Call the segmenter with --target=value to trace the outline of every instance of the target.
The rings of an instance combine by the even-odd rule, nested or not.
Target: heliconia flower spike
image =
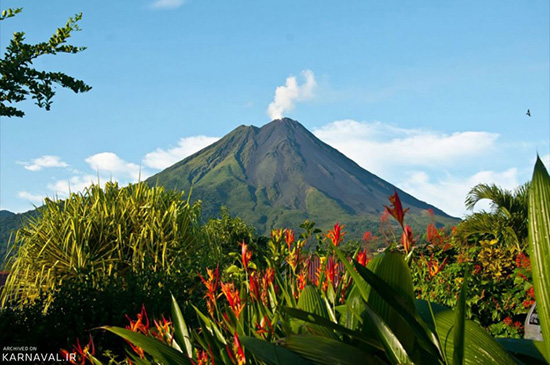
[[[341,225],[337,222],[333,229],[329,231],[326,235],[326,236],[331,242],[334,246],[338,246],[343,240],[346,233],[341,230],[344,228],[344,225]]]
[[[288,248],[289,252],[291,248],[291,245],[294,241],[294,231],[289,229],[286,229],[284,232],[285,240],[287,244]]]
[[[252,252],[247,250],[249,249],[244,241],[241,244],[241,253],[243,266],[246,271],[248,271],[248,264],[251,258],[252,254]]]
[[[404,228],[404,223],[403,225],[404,217],[405,213],[410,209],[408,208],[404,210],[403,209],[400,199],[396,190],[395,188],[394,190],[394,194],[389,196],[389,199],[391,203],[391,207],[385,206],[386,210],[390,214],[398,221],[400,225]]]
[[[402,234],[401,241],[403,248],[406,253],[409,253],[411,249],[414,244],[414,241],[412,229],[409,225],[405,225],[404,229]]]

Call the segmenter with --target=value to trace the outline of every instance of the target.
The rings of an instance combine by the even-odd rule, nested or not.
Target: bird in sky
[[[529,108],[526,113],[527,116],[531,117],[531,114]]]

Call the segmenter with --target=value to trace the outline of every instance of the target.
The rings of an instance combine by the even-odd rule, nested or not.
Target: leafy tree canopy
[[[40,71],[32,67],[33,60],[45,55],[54,55],[58,53],[69,53],[74,54],[83,51],[86,47],[77,47],[66,43],[73,31],[80,31],[78,24],[82,17],[82,12],[69,19],[64,27],[58,28],[48,41],[35,44],[25,43],[25,32],[15,32],[9,44],[6,48],[6,52],[0,60],[1,77],[0,82],[0,116],[15,117],[24,117],[24,112],[14,106],[8,105],[17,103],[26,100],[29,96],[36,101],[38,107],[50,110],[53,98],[55,94],[54,83],[70,89],[76,93],[88,91],[92,88],[81,80],[76,79],[61,72],[54,72]],[[4,10],[0,17],[0,22],[10,18],[21,12],[21,8]]]

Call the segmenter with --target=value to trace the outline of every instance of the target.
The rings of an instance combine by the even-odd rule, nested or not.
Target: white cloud
[[[38,158],[31,160],[31,162],[17,162],[22,165],[23,165],[25,169],[32,171],[38,171],[44,168],[59,167],[68,167],[67,163],[63,162],[59,156],[45,155]]]
[[[100,183],[103,184],[110,179],[105,179],[89,174],[91,175],[79,175],[71,177],[68,179],[64,179],[58,180],[53,183],[48,184],[48,189],[52,191],[55,197],[62,199],[66,198],[72,193],[80,192],[91,185]]]
[[[388,175],[399,166],[413,167],[417,166],[430,167],[443,167],[477,157],[494,149],[498,134],[483,132],[468,131],[449,134],[433,131],[399,128],[379,122],[368,123],[351,120],[344,120],[331,123],[313,131],[316,136],[341,152],[356,162],[364,168],[380,176]]]
[[[177,147],[165,150],[160,148],[147,154],[146,155],[143,160],[143,164],[151,168],[158,169],[164,169],[187,157],[220,139],[217,137],[209,137],[201,135],[199,136],[186,137],[180,139]]]
[[[403,190],[419,199],[435,206],[447,213],[453,216],[462,217],[470,212],[466,210],[464,203],[466,197],[471,188],[480,183],[491,184],[495,184],[505,189],[513,190],[523,183],[519,181],[517,168],[511,168],[501,172],[487,170],[478,172],[471,176],[465,177],[460,177],[449,175],[433,180],[425,171],[416,171],[408,173],[405,179],[395,183]],[[475,211],[484,210],[489,210],[489,201],[480,201],[475,207]]]
[[[151,8],[158,9],[171,9],[178,8],[185,4],[186,0],[156,0],[151,4]]]
[[[17,195],[19,198],[24,199],[29,201],[35,205],[39,205],[43,203],[44,196],[36,194],[34,194],[24,191],[19,191]]]
[[[304,70],[301,74],[305,79],[305,83],[299,86],[295,76],[287,77],[285,86],[279,86],[276,88],[274,102],[270,103],[266,112],[271,119],[279,119],[283,117],[283,114],[294,109],[296,102],[307,100],[313,98],[315,89],[317,85],[314,74],[311,70]]]
[[[102,174],[110,174],[117,181],[116,177],[130,177],[134,182],[144,178],[144,173],[141,169],[141,167],[133,163],[128,163],[113,153],[109,152],[103,152],[90,156],[84,160],[89,164],[91,168]]]

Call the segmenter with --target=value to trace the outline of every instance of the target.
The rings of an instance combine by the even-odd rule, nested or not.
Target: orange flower
[[[345,236],[346,232],[342,232],[343,227],[345,226],[338,223],[337,222],[333,229],[329,231],[326,235],[327,238],[331,241],[333,245],[337,247],[343,240],[344,236]]]
[[[229,303],[231,309],[235,315],[237,319],[239,318],[244,306],[241,302],[239,290],[235,288],[233,283],[223,284],[225,283],[221,282],[221,288],[222,292],[226,297]]]
[[[434,254],[432,254],[429,261],[425,259],[426,262],[428,267],[428,272],[430,276],[430,278],[432,278],[440,272],[442,271],[445,266],[447,261],[447,257],[445,257],[445,258],[441,264],[440,264],[438,260],[433,258]]]
[[[199,273],[199,277],[203,283],[206,287],[207,291],[205,296],[208,300],[207,301],[207,307],[209,312],[211,316],[213,316],[215,305],[216,307],[217,292],[220,274],[219,271],[219,263],[216,269],[217,270],[213,271],[207,268],[207,273],[208,279],[203,278]]]
[[[363,266],[367,266],[367,265],[370,260],[367,255],[367,250],[365,249],[358,253],[357,258],[358,263],[362,265]]]
[[[415,241],[414,241],[412,229],[409,225],[405,225],[401,239],[401,242],[403,246],[405,253],[409,253]]]
[[[68,360],[71,364],[80,365],[84,365],[89,357],[95,355],[95,348],[92,337],[93,336],[89,335],[89,341],[87,345],[83,348],[81,346],[78,337],[77,340],[77,344],[73,346],[73,352],[71,353],[64,349],[60,350],[60,354],[62,355],[64,359]]]
[[[142,310],[137,316],[137,320],[135,321],[131,320],[126,314],[126,316],[130,323],[126,328],[134,332],[141,333],[147,335],[149,334],[149,320],[144,305],[142,305]],[[126,341],[136,353],[139,357],[143,359],[145,357],[143,349],[135,345],[129,341]]]
[[[257,272],[252,271],[249,276],[249,288],[250,296],[252,300],[258,300],[260,297],[259,286],[258,279],[256,273]]]
[[[239,340],[236,332],[234,335],[234,340],[231,348],[230,349],[228,344],[226,347],[227,352],[231,359],[233,363],[238,365],[242,365],[246,364],[246,360],[244,352]]]
[[[156,333],[154,333],[154,336],[158,339],[167,344],[171,346],[173,338],[172,333],[172,326],[171,328],[172,322],[168,321],[162,315],[162,323],[159,321],[154,320],[154,324],[156,328]]]
[[[410,209],[408,208],[404,210],[403,209],[400,199],[396,190],[395,188],[394,190],[394,194],[389,196],[389,198],[391,205],[390,207],[386,206],[386,210],[390,214],[398,221],[402,228],[403,226],[404,228],[403,223],[405,213]]]
[[[246,271],[248,271],[248,264],[251,258],[252,254],[252,252],[248,251],[248,248],[244,241],[241,244],[242,247],[241,254],[243,266]]]
[[[256,333],[260,335],[265,338],[265,335],[268,334],[273,333],[273,327],[269,319],[265,314],[262,319],[259,323],[256,323]]]
[[[286,229],[284,232],[285,240],[287,244],[289,252],[291,249],[291,245],[294,241],[294,231],[290,230],[291,229]]]
[[[302,270],[298,276],[297,274],[297,287],[301,293],[307,282],[307,278],[306,271],[304,270]]]

